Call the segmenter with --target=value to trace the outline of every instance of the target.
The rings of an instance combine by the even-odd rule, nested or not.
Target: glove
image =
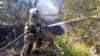
[[[48,26],[45,24],[43,23],[41,24],[43,28],[47,28]]]
[[[36,32],[41,32],[42,30],[42,28],[40,24],[37,24],[36,27]]]
[[[42,29],[40,25],[35,26],[33,25],[29,26],[29,29],[28,29],[30,33],[32,33],[36,34],[36,32],[38,32],[42,31]]]
[[[30,25],[28,29],[30,33],[32,33],[36,34],[36,27],[33,25],[31,25],[31,27]]]

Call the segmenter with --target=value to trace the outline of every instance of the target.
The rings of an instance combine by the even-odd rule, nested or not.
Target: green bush
[[[56,44],[57,50],[58,52],[56,53],[60,56],[73,56],[72,49],[72,47],[68,42],[67,34],[64,34],[64,35],[57,37],[55,41],[55,46]]]
[[[68,38],[67,34],[64,34],[64,35],[57,37],[55,41],[55,44],[57,48],[57,52],[58,56],[88,56],[88,52],[89,54],[87,46],[84,44],[77,44],[76,46],[72,46],[68,40]]]
[[[78,43],[80,44],[76,44],[76,45],[73,49],[74,53],[74,56],[89,56],[89,52],[87,46],[84,44]]]

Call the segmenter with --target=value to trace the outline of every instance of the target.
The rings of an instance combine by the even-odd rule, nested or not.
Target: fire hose
[[[12,41],[2,48],[0,48],[0,52],[10,46],[16,42],[27,33],[30,31],[27,31],[23,33],[18,37]],[[48,25],[46,26],[48,27],[52,27],[57,25],[61,25],[66,23],[68,22],[58,22],[60,23],[56,23]]]
[[[1,47],[0,52],[8,47],[13,44],[17,41],[23,36],[27,33],[28,33],[28,31],[21,34],[21,35],[11,42],[2,48]]]

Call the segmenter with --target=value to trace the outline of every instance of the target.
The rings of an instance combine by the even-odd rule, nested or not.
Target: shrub
[[[87,46],[84,44],[80,44],[82,43],[77,44],[74,46],[73,46],[69,43],[67,34],[64,34],[64,35],[57,37],[55,41],[55,44],[57,48],[57,52],[58,56],[88,56],[89,53],[88,50]]]
[[[72,46],[68,43],[68,38],[67,34],[63,34],[62,36],[57,37],[55,41],[55,46],[56,44],[57,49],[58,53],[57,51],[58,56],[73,56],[72,50]]]
[[[87,46],[84,44],[78,43],[80,44],[76,44],[76,45],[73,49],[74,53],[74,56],[89,56],[89,52]]]

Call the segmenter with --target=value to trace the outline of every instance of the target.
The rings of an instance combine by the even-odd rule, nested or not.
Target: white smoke
[[[48,22],[48,24],[50,23],[51,24],[51,23],[56,21],[56,19],[59,19],[59,16],[58,15],[53,17],[53,18],[52,15],[55,15],[59,13],[59,8],[57,8],[57,6],[55,6],[52,0],[39,0],[39,1],[36,7],[38,8],[41,14],[41,17],[43,17],[43,19],[45,22]],[[46,16],[46,15],[51,15],[51,16]],[[49,22],[48,21],[49,21]]]
[[[40,12],[42,18],[41,18],[46,24],[53,24],[53,23],[56,23],[58,19],[59,20],[60,18],[59,18],[59,14],[58,13],[59,13],[59,9],[61,9],[63,4],[63,0],[39,0],[36,6]],[[35,0],[22,0],[27,3],[27,4],[31,2],[34,7]],[[60,25],[63,28],[64,31],[66,31],[66,28],[64,24],[63,25]],[[51,16],[47,16],[47,15],[51,15]],[[52,16],[52,15],[56,15],[56,16]],[[58,14],[58,15],[57,14]]]
[[[37,5],[37,7],[40,11],[42,15],[48,15],[53,14],[54,15],[58,13],[59,11],[59,9],[54,5],[52,0],[40,0]]]
[[[38,0],[38,2],[36,6],[40,11],[42,15],[46,15],[53,14],[54,15],[58,13],[59,11],[59,9],[62,4],[62,1],[64,0]],[[32,3],[32,6],[34,6],[35,0],[19,0],[19,2],[24,2],[26,4]]]

